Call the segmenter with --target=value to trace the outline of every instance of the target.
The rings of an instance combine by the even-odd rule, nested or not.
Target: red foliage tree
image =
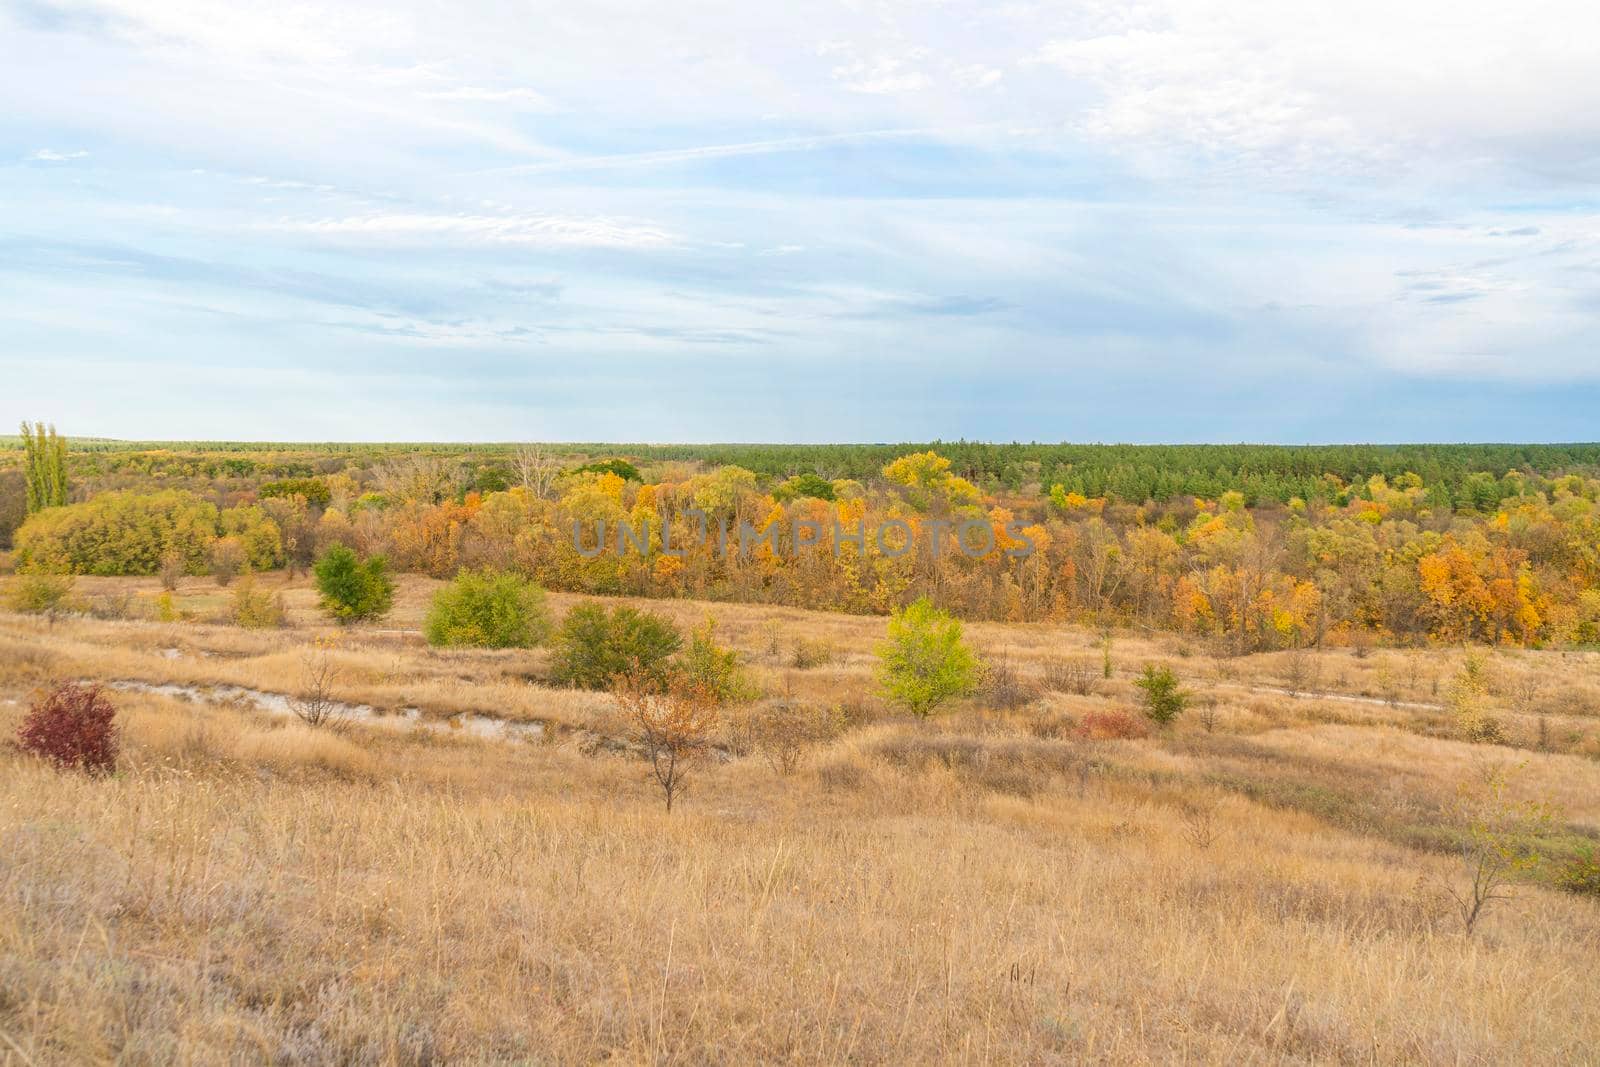
[[[114,768],[119,748],[119,730],[115,722],[116,708],[98,687],[65,682],[32,706],[19,731],[18,742],[23,750],[45,757],[63,767],[74,767],[92,774],[110,773]]]

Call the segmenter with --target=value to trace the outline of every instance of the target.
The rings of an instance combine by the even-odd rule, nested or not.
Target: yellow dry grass
[[[0,1065],[93,1062],[1027,1062],[1587,1062],[1600,1044],[1600,1003],[1592,994],[1600,905],[1538,884],[1524,885],[1468,939],[1426,885],[1459,874],[1451,856],[1419,845],[1457,786],[1486,761],[1525,765],[1517,789],[1559,803],[1571,833],[1600,825],[1600,765],[1585,755],[1467,744],[1440,735],[1442,711],[1258,691],[1282,683],[1280,658],[1217,661],[1170,638],[1115,640],[1119,676],[1088,695],[1048,693],[1010,711],[973,701],[925,724],[891,715],[870,696],[871,650],[883,621],[746,605],[651,604],[687,625],[711,613],[769,692],[861,709],[855,725],[782,778],[757,755],[706,763],[681,807],[666,816],[638,757],[552,736],[549,743],[480,740],[462,732],[360,725],[321,731],[247,705],[116,693],[127,740],[117,776],[89,780],[0,748]],[[303,582],[289,587],[291,630],[258,634],[215,625],[0,617],[0,737],[12,736],[34,689],[66,676],[293,690],[305,645],[322,633]],[[340,697],[443,720],[468,710],[604,733],[616,729],[607,698],[538,685],[543,653],[434,652],[412,634],[365,630],[342,634]],[[1129,670],[1165,659],[1218,712],[1208,731],[1191,712],[1172,733],[1141,741],[1079,742],[1063,727],[1085,711],[1130,706]],[[1429,678],[1453,673],[1456,652],[1321,655],[1321,686],[1349,698],[1403,676],[1407,701],[1434,702]],[[1096,634],[1065,627],[978,625],[971,638],[1036,682],[1053,660],[1099,657]],[[1536,669],[1561,691],[1594,686],[1591,657],[1496,653],[1499,676]],[[434,583],[405,578],[390,632],[415,629]],[[828,666],[794,669],[791,648],[801,638],[834,646]],[[1579,713],[1562,728],[1582,732],[1595,725]],[[1196,836],[1197,811],[1215,840]]]

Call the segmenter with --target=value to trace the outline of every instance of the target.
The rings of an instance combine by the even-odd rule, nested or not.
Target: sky
[[[197,0],[0,0],[0,420],[51,420],[67,434],[148,439],[495,441],[885,441],[947,439],[1158,442],[1567,441],[1600,439],[1600,10],[1590,2],[1157,0],[1150,2],[524,2],[231,4]]]

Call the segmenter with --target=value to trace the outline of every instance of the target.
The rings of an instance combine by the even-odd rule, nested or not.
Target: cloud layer
[[[1600,390],[1600,128],[1597,9],[1578,3],[1275,4],[1250,0],[1059,5],[887,2],[781,6],[726,3],[535,5],[302,4],[271,9],[160,0],[0,0],[0,312],[9,419],[47,417],[79,432],[140,436],[373,438],[877,439],[925,437],[1291,440],[1590,437]]]

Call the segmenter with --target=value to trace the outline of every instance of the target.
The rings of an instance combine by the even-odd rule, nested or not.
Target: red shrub
[[[1090,711],[1083,716],[1076,727],[1079,738],[1095,740],[1141,739],[1148,736],[1149,730],[1145,722],[1120,708],[1106,711]]]
[[[119,747],[119,731],[114,721],[116,709],[98,687],[65,682],[32,706],[19,731],[18,740],[23,750],[45,757],[64,767],[76,767],[91,773],[108,773],[114,769]]]

